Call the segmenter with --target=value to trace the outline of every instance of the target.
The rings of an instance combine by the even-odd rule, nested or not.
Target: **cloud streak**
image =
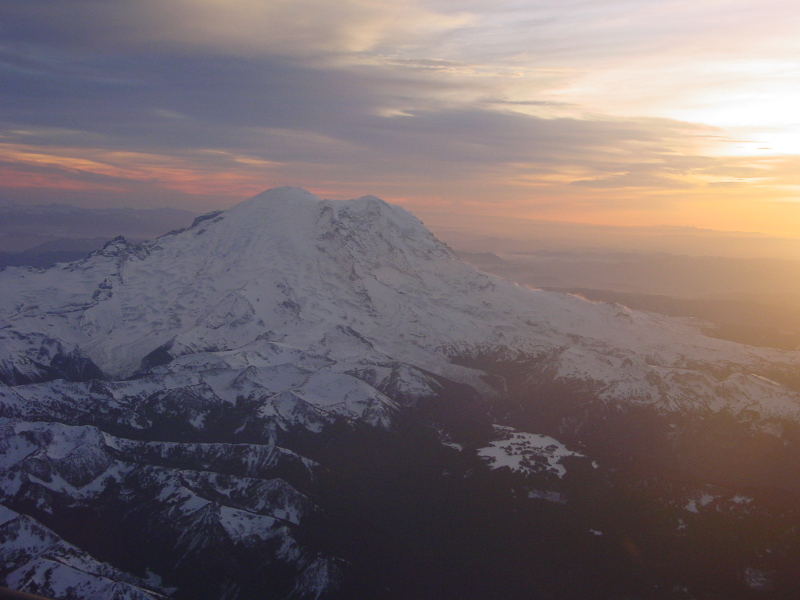
[[[768,0],[759,13],[749,0],[718,0],[700,5],[679,0],[566,0],[557,4],[437,0],[398,2],[346,0],[335,5],[321,0],[223,2],[219,0],[34,0],[0,4],[0,78],[1,194],[18,201],[85,197],[87,202],[154,203],[173,201],[198,210],[233,201],[271,185],[294,184],[336,197],[375,193],[414,207],[440,206],[452,210],[613,222],[705,223],[725,198],[737,205],[744,223],[767,202],[794,197],[797,183],[792,152],[779,153],[760,130],[736,131],[702,116],[702,99],[746,83],[735,75],[744,39],[758,64],[774,65],[776,55],[797,43],[788,35],[798,11],[780,0]],[[762,69],[759,84],[777,86],[794,67]],[[708,88],[696,85],[713,64],[731,68],[709,79]],[[744,134],[753,144],[734,141]]]

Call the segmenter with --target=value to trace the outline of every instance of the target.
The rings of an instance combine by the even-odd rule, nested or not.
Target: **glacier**
[[[485,468],[530,502],[551,498],[559,511],[573,477],[601,478],[637,434],[629,415],[644,414],[665,445],[681,443],[673,461],[693,478],[706,473],[688,458],[689,439],[720,435],[717,423],[729,421],[751,440],[794,449],[791,433],[800,422],[800,352],[751,347],[707,337],[700,323],[523,287],[465,265],[412,214],[372,196],[344,201],[323,200],[300,188],[275,188],[231,208],[199,217],[190,227],[137,245],[118,238],[83,260],[44,269],[10,267],[0,272],[0,496],[3,510],[52,545],[59,535],[70,536],[106,557],[108,565],[81,549],[80,583],[59,564],[7,559],[0,573],[6,584],[61,599],[78,584],[84,597],[108,597],[111,584],[117,597],[318,598],[345,594],[347,574],[359,569],[314,537],[312,525],[331,511],[319,490],[340,470],[360,468],[336,460],[349,435],[364,440],[417,429],[442,460],[464,465],[442,471],[468,478]],[[118,553],[63,524],[79,515],[89,523],[97,513],[109,528],[136,529],[125,539],[134,549]],[[755,474],[734,472],[729,481],[753,485]],[[165,585],[146,587],[146,573],[158,573]],[[13,543],[23,544],[24,534],[6,534]],[[159,547],[152,557],[142,548]]]

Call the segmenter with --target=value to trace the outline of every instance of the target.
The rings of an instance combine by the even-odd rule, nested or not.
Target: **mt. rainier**
[[[347,201],[321,200],[301,189],[278,187],[231,208],[199,217],[191,227],[136,246],[119,238],[82,261],[42,270],[9,267],[0,273],[0,497],[8,512],[33,523],[50,548],[73,545],[86,555],[72,588],[43,564],[29,525],[4,534],[29,550],[0,553],[0,577],[28,590],[56,597],[102,589],[117,576],[121,598],[382,597],[489,597],[499,589],[508,598],[544,597],[563,587],[579,598],[596,585],[606,597],[681,598],[684,589],[712,598],[751,597],[746,573],[764,573],[777,594],[789,589],[791,578],[783,565],[798,554],[798,543],[782,533],[797,519],[790,507],[761,496],[761,489],[800,490],[796,466],[800,424],[800,353],[749,347],[707,337],[696,323],[521,287],[464,265],[410,213],[371,196]],[[774,538],[740,540],[734,551],[698,510],[683,510],[691,497],[715,498],[701,507],[730,507],[731,528],[746,531],[751,518],[780,523]],[[702,538],[721,546],[713,582],[691,564],[675,569],[689,541]],[[642,532],[635,560],[619,549]],[[633,496],[648,509],[620,511]],[[403,543],[405,536],[439,553]],[[476,506],[488,520],[474,523]]]
[[[692,324],[604,304],[586,302],[572,296],[528,290],[478,272],[460,261],[409,213],[371,196],[345,202],[321,201],[302,189],[279,188],[259,195],[227,211],[199,217],[192,227],[132,248],[120,238],[85,261],[40,272],[23,269],[6,269],[0,308],[6,329],[32,340],[27,355],[41,355],[39,335],[49,337],[89,358],[107,377],[126,378],[155,362],[195,352],[233,350],[262,339],[342,359],[386,355],[438,373],[454,375],[451,356],[500,349],[551,357],[561,376],[614,386],[604,397],[674,402],[685,396],[681,380],[689,378],[693,362],[744,373],[748,385],[761,387],[749,372],[774,372],[776,365],[798,366],[798,355],[742,346],[706,337]],[[796,416],[794,403],[788,401],[782,408]]]

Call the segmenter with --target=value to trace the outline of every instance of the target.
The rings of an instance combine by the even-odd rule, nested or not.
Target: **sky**
[[[487,215],[617,225],[671,225],[800,236],[800,4],[786,0],[153,0],[0,0],[0,199],[15,203],[67,203],[85,206],[178,207],[200,212],[227,206],[273,186],[297,185],[329,199],[373,194],[413,210],[463,215]]]

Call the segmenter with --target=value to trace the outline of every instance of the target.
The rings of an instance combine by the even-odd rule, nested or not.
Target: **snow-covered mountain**
[[[126,378],[155,363],[183,355],[239,349],[269,341],[341,361],[388,357],[458,380],[475,383],[477,374],[453,366],[453,357],[505,350],[549,360],[559,378],[580,380],[601,389],[602,399],[662,403],[666,407],[701,401],[717,406],[748,408],[772,414],[798,416],[798,397],[762,377],[780,370],[790,371],[800,365],[800,354],[752,348],[707,337],[693,324],[570,296],[526,289],[480,273],[460,261],[409,213],[371,196],[345,202],[321,201],[304,190],[281,188],[260,194],[227,211],[199,217],[192,227],[131,248],[119,238],[85,261],[43,271],[9,268],[3,273],[0,312],[8,349],[2,363],[6,379],[45,379],[61,360],[79,371],[90,368],[87,358],[108,378]]]
[[[343,539],[356,532],[313,535],[321,518],[333,532],[350,518],[337,497],[326,495],[361,469],[372,469],[389,438],[399,448],[411,428],[443,465],[440,475],[513,472],[525,489],[525,502],[561,505],[574,478],[583,487],[610,474],[602,463],[628,456],[638,434],[652,435],[653,447],[693,478],[704,470],[687,464],[685,439],[694,438],[698,450],[712,448],[724,422],[749,440],[775,440],[776,448],[795,448],[790,433],[800,424],[800,353],[749,347],[704,336],[698,323],[518,286],[466,266],[409,212],[370,196],[348,201],[322,200],[301,189],[278,187],[229,209],[197,218],[191,227],[133,246],[118,238],[82,261],[46,269],[8,268],[0,273],[0,494],[3,504],[43,530],[37,537],[61,536],[111,564],[80,571],[100,586],[109,579],[137,590],[119,598],[175,593],[179,597],[317,597],[346,592],[348,577],[372,582]],[[59,586],[41,587],[58,575],[37,567],[19,580],[21,558],[0,565],[5,581],[62,598],[68,595]],[[106,536],[75,530],[75,519],[101,523],[110,531],[124,531],[124,551]],[[749,485],[758,479],[734,467],[728,479]],[[154,572],[165,580],[157,586],[144,583]],[[28,544],[19,532],[14,544]]]

